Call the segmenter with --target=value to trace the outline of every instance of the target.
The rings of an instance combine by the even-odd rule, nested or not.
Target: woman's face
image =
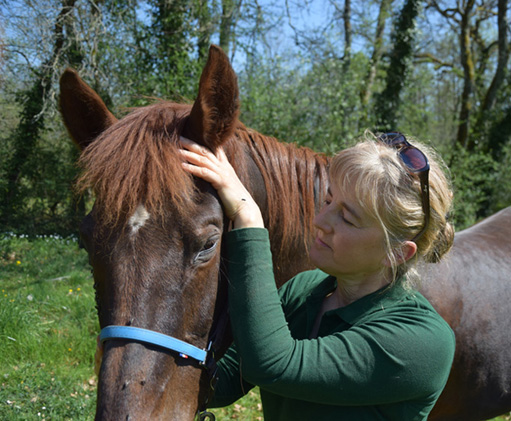
[[[363,281],[373,275],[379,275],[384,267],[386,256],[384,245],[384,232],[375,219],[369,216],[357,202],[353,191],[342,191],[332,184],[328,191],[324,206],[314,219],[314,224],[317,230],[316,238],[310,250],[310,257],[312,261],[318,268],[340,280]]]

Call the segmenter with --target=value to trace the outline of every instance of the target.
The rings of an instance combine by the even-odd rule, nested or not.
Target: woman
[[[235,401],[256,385],[260,387],[265,420],[425,420],[446,383],[454,355],[455,340],[452,330],[422,295],[410,286],[417,276],[413,268],[418,260],[436,261],[448,251],[453,242],[453,228],[446,219],[451,205],[452,194],[438,158],[424,146],[412,146],[401,133],[389,133],[342,151],[331,161],[330,186],[324,206],[314,220],[317,236],[310,250],[310,259],[319,269],[299,274],[277,291],[273,277],[269,241],[258,206],[235,174],[222,149],[213,152],[183,138],[184,168],[192,174],[210,182],[218,193],[233,227],[226,237],[229,260],[229,296],[234,345],[220,362],[219,378],[213,406],[225,406]]]

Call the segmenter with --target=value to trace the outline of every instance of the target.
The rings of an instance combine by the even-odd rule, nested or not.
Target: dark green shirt
[[[227,234],[230,314],[235,344],[220,362],[220,375],[213,406],[228,405],[247,393],[254,384],[260,387],[265,421],[282,420],[425,420],[445,385],[453,361],[455,342],[453,331],[420,293],[404,289],[399,284],[370,294],[344,307],[324,313],[317,338],[309,339],[310,333],[324,297],[336,287],[336,279],[318,270],[301,273],[287,283],[278,292],[275,286],[267,230],[250,228],[231,231]]]

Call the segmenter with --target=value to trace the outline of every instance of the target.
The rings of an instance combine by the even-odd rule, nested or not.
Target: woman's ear
[[[395,257],[395,262],[399,265],[404,263],[409,260],[415,255],[417,250],[417,246],[415,242],[411,241],[405,241],[398,246],[393,249],[394,259]],[[383,262],[384,266],[388,267],[392,267],[392,263],[388,256],[386,256]]]

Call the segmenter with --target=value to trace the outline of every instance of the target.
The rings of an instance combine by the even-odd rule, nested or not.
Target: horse
[[[510,320],[509,311],[511,299],[511,206],[467,229],[456,233],[453,248],[441,263],[423,265],[420,269],[422,280],[422,292],[453,329],[456,336],[456,350],[452,369],[446,386],[430,415],[430,420],[485,420],[511,411],[511,334],[507,326]]]
[[[85,83],[73,69],[67,69],[61,77],[60,110],[70,136],[82,152],[79,161],[83,171],[78,183],[81,188],[93,188],[96,203],[80,225],[80,236],[92,266],[101,334],[105,333],[104,354],[99,375],[96,420],[139,419],[168,419],[191,420],[206,407],[213,385],[215,360],[220,359],[232,340],[228,324],[225,263],[228,259],[222,246],[222,236],[229,228],[216,193],[209,184],[194,178],[183,170],[178,152],[180,135],[189,138],[213,150],[222,145],[240,178],[261,208],[270,236],[276,280],[278,287],[298,272],[312,268],[307,251],[313,234],[312,219],[323,202],[328,186],[329,156],[263,135],[244,126],[239,120],[239,96],[236,75],[221,48],[212,45],[200,79],[197,99],[190,105],[161,101],[135,110],[119,120],[111,113],[96,92]],[[448,260],[420,267],[424,280],[422,290],[456,333],[456,355],[447,385],[431,415],[431,420],[482,420],[511,410],[511,335],[506,328],[511,291],[507,284],[511,267],[511,207],[458,234]]]

